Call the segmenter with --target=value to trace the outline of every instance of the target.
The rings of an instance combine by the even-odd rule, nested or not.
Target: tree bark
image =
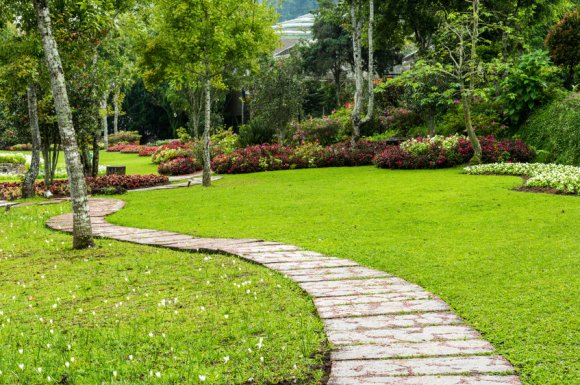
[[[108,125],[107,110],[107,106],[108,92],[105,92],[102,97],[100,105],[100,116],[102,124],[104,149],[107,150],[108,148]]]
[[[37,17],[39,31],[41,35],[45,55],[48,66],[55,107],[61,139],[64,148],[73,212],[73,248],[81,249],[93,246],[93,240],[86,185],[76,139],[72,116],[66,87],[65,78],[57,45],[51,30],[51,20],[47,0],[33,0]]]
[[[472,145],[474,151],[474,155],[470,161],[470,164],[480,164],[482,161],[482,149],[479,141],[473,127],[471,117],[471,95],[468,95],[463,84],[461,84],[460,87],[461,92],[461,96],[464,108],[464,119],[469,139]]]
[[[120,113],[119,106],[120,93],[120,89],[116,88],[113,99],[114,110],[113,129],[113,133],[116,134],[118,133],[118,122]]]
[[[355,87],[354,104],[352,114],[352,120],[353,130],[351,142],[354,145],[360,136],[361,114],[363,98],[363,79],[362,56],[361,38],[362,32],[362,19],[360,15],[360,0],[352,0],[351,5],[351,21],[353,29],[352,33],[355,83]]]
[[[364,123],[371,121],[373,117],[374,111],[374,43],[373,39],[374,19],[374,0],[369,0],[369,14],[368,37],[368,99],[367,114],[364,120]]]
[[[211,80],[208,76],[205,80],[205,123],[203,135],[203,171],[202,184],[205,188],[211,186],[211,171],[210,140],[211,118]]]
[[[39,173],[40,165],[41,140],[38,119],[38,114],[36,90],[34,85],[30,84],[27,91],[28,101],[29,119],[32,141],[32,155],[30,168],[26,174],[22,187],[22,194],[24,198],[30,198],[35,196],[35,192],[34,185]]]

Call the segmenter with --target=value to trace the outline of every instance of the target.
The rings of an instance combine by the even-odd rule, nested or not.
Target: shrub
[[[465,163],[473,156],[473,150],[470,141],[465,138],[457,136],[446,137],[437,136],[431,137],[411,139],[398,146],[387,147],[384,151],[376,156],[373,161],[377,167],[386,168],[420,169],[427,168],[438,168],[451,167]],[[519,162],[531,161],[534,157],[534,152],[523,140],[496,140],[495,136],[491,135],[480,139],[483,153],[483,161],[487,163],[512,161]]]
[[[110,145],[121,144],[139,144],[142,136],[136,131],[121,131],[116,134],[112,134],[108,136],[108,142]]]
[[[546,162],[553,162],[563,164],[576,165],[580,165],[580,93],[572,93],[562,99],[558,99],[534,113],[530,118],[526,124],[518,133],[524,140],[536,148],[550,153],[545,159]]]
[[[379,118],[380,127],[382,132],[386,131],[395,130],[400,134],[398,135],[406,136],[411,128],[415,127],[421,124],[422,121],[420,116],[416,113],[410,110],[403,108],[396,108],[392,107],[385,110]]]
[[[575,68],[580,62],[580,14],[577,10],[568,13],[555,25],[551,29],[544,42],[550,51],[550,56],[555,64],[566,67],[569,73],[568,82],[571,86],[574,82],[574,76]]]
[[[493,164],[489,164],[466,167],[465,170],[468,174],[477,175],[506,175],[529,176],[525,184],[527,187],[534,187],[554,189],[564,193],[576,194],[580,194],[580,167],[553,164],[527,163],[497,163]]]
[[[385,146],[384,142],[359,141],[354,147],[348,142],[343,142],[324,147],[314,143],[306,143],[302,146],[296,147],[282,146],[275,144],[266,144],[246,147],[238,149],[229,155],[223,154],[214,157],[212,161],[212,169],[218,173],[232,174],[314,167],[330,167],[368,165],[372,163],[372,159],[376,152],[382,150]]]
[[[21,154],[0,154],[0,163],[9,163],[26,164],[26,158]]]
[[[192,157],[178,157],[165,162],[159,163],[158,170],[159,174],[166,175],[185,175],[192,174],[196,172],[196,170],[201,169],[201,165]]]
[[[141,150],[139,152],[139,156],[143,157],[147,156],[151,156],[160,148],[157,146],[142,146]]]
[[[11,146],[7,148],[10,151],[32,151],[32,144],[28,144],[18,144]]]
[[[327,116],[320,118],[312,118],[304,120],[299,123],[292,123],[288,134],[290,144],[314,143],[317,142],[323,145],[328,145],[337,142],[339,134],[342,128],[342,124],[340,120],[331,116]]]
[[[157,164],[167,162],[174,159],[181,158],[192,157],[192,151],[189,149],[177,148],[179,149],[171,148],[163,148],[163,146],[157,150],[152,156],[152,163]]]
[[[238,142],[239,146],[244,147],[260,144],[271,143],[274,139],[276,133],[274,128],[270,126],[264,121],[258,118],[254,118],[247,124],[240,126],[239,131],[239,137]]]
[[[130,154],[138,154],[142,151],[143,147],[143,146],[138,145],[126,144],[120,151],[121,153]]]
[[[110,176],[86,177],[88,193],[97,194],[101,194],[122,193],[127,190],[150,187],[167,184],[169,181],[166,176],[156,175],[112,175]],[[43,193],[48,190],[55,196],[60,197],[68,196],[70,193],[68,180],[56,180],[48,189],[43,180],[35,183],[35,191],[37,196],[43,196]],[[12,182],[10,183],[0,183],[0,199],[7,200],[13,200],[21,197],[21,182]]]

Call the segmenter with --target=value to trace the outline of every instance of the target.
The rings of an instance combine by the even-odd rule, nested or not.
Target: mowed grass
[[[157,165],[151,163],[151,157],[141,157],[136,154],[124,154],[117,152],[112,152],[100,151],[100,166],[127,166],[127,175],[134,174],[138,174],[142,175],[151,174],[157,174]],[[65,169],[65,164],[64,153],[61,152],[59,158],[58,167]],[[18,177],[4,177],[0,175],[0,181],[6,181],[19,180]],[[0,151],[0,154],[5,153],[18,153],[29,154],[32,152],[20,151],[13,152],[5,151]]]
[[[364,265],[395,274],[438,294],[512,362],[526,385],[570,385],[580,383],[579,283],[580,253],[580,201],[578,197],[516,192],[511,189],[522,184],[520,177],[466,176],[459,169],[404,171],[381,170],[372,167],[316,169],[227,176],[209,189],[199,187],[127,195],[127,207],[109,219],[118,224],[175,231],[202,236],[247,237],[281,241],[335,256],[354,259]]]
[[[323,328],[310,299],[291,282],[263,267],[231,257],[186,253],[104,240],[97,241],[97,248],[81,251],[70,250],[71,236],[47,230],[44,226],[45,220],[69,207],[57,206],[14,208],[8,213],[0,212],[0,384],[190,384],[244,384],[248,383],[265,384],[295,381],[306,384],[317,384],[323,373],[319,367],[324,349]]]

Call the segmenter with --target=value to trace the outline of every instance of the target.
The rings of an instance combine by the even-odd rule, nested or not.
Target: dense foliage
[[[168,183],[168,177],[157,175],[109,175],[111,176],[86,177],[87,186],[89,193],[96,194],[116,194],[125,192],[126,190],[130,190],[161,185]],[[43,180],[35,183],[36,196],[42,197],[47,190],[57,197],[64,197],[69,195],[69,187],[68,180],[56,180],[52,185],[47,187]],[[13,200],[21,197],[21,182],[5,182],[0,184],[0,200]]]
[[[546,161],[572,165],[580,165],[580,93],[573,93],[562,99],[563,98],[559,98],[535,112],[530,118],[526,125],[518,133],[531,145],[546,152]]]

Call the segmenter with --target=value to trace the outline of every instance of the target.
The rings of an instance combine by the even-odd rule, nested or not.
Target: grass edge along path
[[[187,253],[109,240],[96,240],[97,247],[80,251],[70,250],[70,235],[46,229],[45,220],[69,211],[69,203],[44,206],[15,207],[9,212],[0,211],[0,385],[26,384],[122,384],[133,383],[157,385],[182,383],[195,384],[245,384],[252,377],[257,384],[300,382],[315,385],[324,374],[321,368],[326,343],[321,322],[310,299],[291,281],[267,269],[229,256]]]

